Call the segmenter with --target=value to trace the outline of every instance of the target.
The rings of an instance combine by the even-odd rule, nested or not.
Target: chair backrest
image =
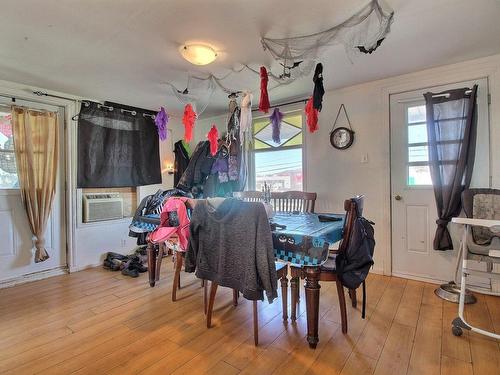
[[[341,242],[339,246],[338,252],[343,252],[348,248],[351,237],[352,232],[356,219],[362,216],[363,212],[364,200],[364,196],[358,196],[345,200],[344,205],[344,209],[346,212],[346,216],[344,224],[343,233]]]
[[[294,191],[288,191],[286,192],[271,192],[271,204],[276,211],[287,212],[297,211],[302,212],[313,213],[315,208],[315,202],[317,198],[317,193]],[[257,191],[244,191],[242,192],[237,192],[233,193],[234,197],[241,199],[245,201],[254,202],[261,201],[264,193]]]
[[[286,192],[275,192],[271,193],[271,203],[276,211],[289,212],[295,211],[302,212],[313,213],[315,208],[315,202],[317,198],[317,193],[306,192],[296,191],[288,191]]]
[[[233,197],[249,202],[259,202],[262,200],[263,194],[262,192],[256,191],[242,191],[240,192],[233,192]]]
[[[466,189],[462,194],[462,203],[463,209],[467,217],[470,218],[494,220],[500,220],[500,189],[480,188],[476,188],[474,189]],[[476,226],[472,228],[473,239],[476,244],[481,245],[485,245],[491,243],[492,237],[499,236],[488,229],[488,228]]]

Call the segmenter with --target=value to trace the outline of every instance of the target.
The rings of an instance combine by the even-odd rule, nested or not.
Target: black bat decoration
[[[381,44],[385,38],[381,38],[383,39],[378,40],[376,46],[367,50],[364,46],[359,46],[355,47],[358,48],[360,52],[362,52],[366,54],[370,54],[376,50]]]
[[[279,64],[282,66],[287,69],[293,69],[299,66],[303,61],[297,61],[299,62],[294,62],[292,66],[286,66],[285,64],[281,63]]]

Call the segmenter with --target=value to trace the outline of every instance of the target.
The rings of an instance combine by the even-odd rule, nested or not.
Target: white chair
[[[457,336],[462,335],[464,329],[500,340],[500,335],[472,326],[465,321],[464,314],[465,297],[467,276],[477,276],[489,279],[492,287],[492,280],[500,280],[500,273],[494,272],[493,264],[500,264],[500,190],[490,189],[469,189],[464,192],[462,197],[463,205],[467,218],[457,217],[452,219],[453,223],[464,225],[458,258],[462,258],[459,306],[459,316],[452,321],[452,333]],[[485,272],[469,268],[468,261],[485,262],[487,266]],[[487,289],[469,288],[472,290],[482,293],[499,296],[500,293],[493,291],[493,288]]]

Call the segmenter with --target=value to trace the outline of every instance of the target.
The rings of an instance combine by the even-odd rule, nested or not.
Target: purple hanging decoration
[[[164,141],[165,140],[167,139],[167,126],[169,119],[169,117],[164,108],[165,107],[161,107],[160,111],[156,114],[155,118],[155,122],[159,136],[160,140]]]
[[[279,111],[279,108],[275,108],[270,118],[272,126],[272,139],[274,142],[279,144],[281,142],[280,135],[281,122],[284,115],[283,113]]]

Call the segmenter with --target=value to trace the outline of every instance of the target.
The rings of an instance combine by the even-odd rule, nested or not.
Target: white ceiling
[[[269,55],[263,51],[259,40],[261,36],[282,37],[313,33],[333,26],[360,8],[368,0],[271,0],[169,0],[66,0],[9,0],[1,3],[0,44],[0,79],[32,85],[99,100],[107,100],[157,110],[161,104],[174,113],[182,108],[164,82],[174,82],[180,88],[185,85],[188,71],[195,73],[210,72],[221,74],[241,62],[257,66],[272,63]],[[331,46],[321,57],[324,67],[325,87],[331,89],[479,57],[500,53],[500,0],[387,0],[395,12],[392,31],[378,50],[371,55],[362,55],[350,63],[342,46]],[[201,41],[213,45],[219,52],[218,61],[206,67],[198,68],[180,58],[178,47],[186,41]],[[308,95],[312,89],[311,78],[306,78],[270,92],[271,103]],[[250,74],[232,75],[226,82],[229,87],[241,87],[242,83],[252,89],[259,87],[259,78]],[[227,96],[219,91],[205,114],[221,113],[227,107]]]

